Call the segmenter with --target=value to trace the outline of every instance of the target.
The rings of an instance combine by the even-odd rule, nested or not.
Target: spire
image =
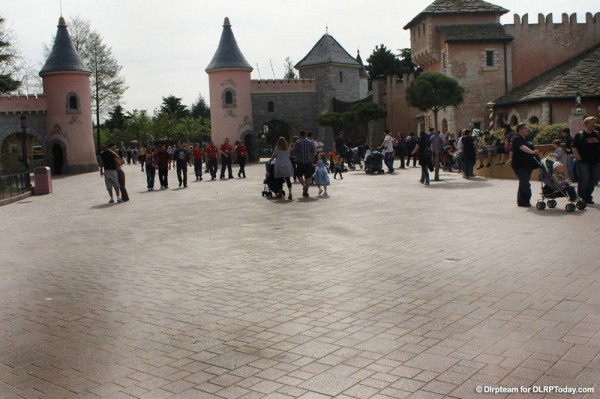
[[[39,74],[41,76],[53,73],[62,72],[78,72],[90,74],[91,70],[85,65],[79,56],[70,38],[65,20],[61,15],[57,28],[57,31],[53,47],[49,56],[45,64]]]
[[[356,60],[360,65],[361,67],[359,71],[359,77],[368,77],[368,73],[365,68],[361,57],[360,55],[360,51],[358,49],[357,52]]]
[[[239,48],[233,33],[229,19],[227,16],[224,20],[223,29],[218,47],[210,63],[206,69],[206,72],[209,72],[220,69],[240,69],[252,71],[253,69],[246,60]]]

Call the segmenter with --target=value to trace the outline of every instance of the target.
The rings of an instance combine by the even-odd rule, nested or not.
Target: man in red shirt
[[[209,172],[211,175],[211,180],[215,180],[217,171],[218,165],[217,157],[219,153],[219,151],[212,140],[211,140],[209,144],[205,147],[206,160]]]
[[[239,164],[240,168],[238,173],[238,177],[241,177],[246,178],[245,169],[245,167],[247,159],[247,149],[245,145],[240,141],[236,141],[235,152],[237,161]]]
[[[161,184],[161,190],[168,189],[168,172],[171,167],[171,155],[167,151],[164,144],[160,146],[160,151],[156,155],[158,167],[160,186]]]
[[[196,181],[202,181],[202,159],[203,153],[202,149],[199,144],[200,143],[195,143],[192,152],[192,157],[196,179]]]
[[[229,142],[229,138],[226,138],[224,142],[220,147],[219,152],[221,156],[221,169],[220,178],[222,181],[225,177],[225,169],[227,166],[228,174],[228,178],[231,179],[233,178],[232,167],[232,162],[231,158],[232,154],[232,147]]]

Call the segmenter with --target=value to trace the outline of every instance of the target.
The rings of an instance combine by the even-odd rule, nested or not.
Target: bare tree
[[[283,79],[290,80],[296,79],[296,74],[294,69],[293,62],[290,58],[291,57],[286,57],[285,61],[284,62],[284,67],[285,73]]]

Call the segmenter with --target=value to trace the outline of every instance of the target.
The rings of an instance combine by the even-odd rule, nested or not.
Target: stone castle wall
[[[512,74],[513,80],[511,89],[517,87],[556,66],[594,46],[600,44],[600,12],[593,15],[587,12],[585,23],[578,23],[576,14],[569,15],[562,14],[562,23],[553,23],[552,13],[545,16],[539,13],[537,24],[530,24],[527,13],[521,17],[515,13],[513,24],[504,25],[505,32],[514,37],[511,47],[513,61],[512,66]]]

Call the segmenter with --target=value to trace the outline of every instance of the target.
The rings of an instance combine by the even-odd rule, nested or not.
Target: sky
[[[5,20],[5,26],[13,31],[22,54],[38,71],[45,61],[43,54],[43,44],[50,45],[61,13],[68,20],[76,16],[90,21],[92,28],[99,32],[121,66],[128,88],[121,103],[125,110],[148,110],[150,114],[161,105],[163,97],[171,95],[181,98],[183,104],[190,106],[202,95],[209,103],[208,76],[205,71],[215,52],[221,35],[224,18],[229,17],[236,40],[244,56],[253,67],[252,79],[281,79],[284,74],[284,61],[288,56],[295,64],[302,59],[327,30],[352,56],[359,50],[364,63],[377,45],[383,44],[393,52],[410,46],[409,32],[402,29],[415,16],[426,8],[433,0],[306,0],[300,1],[278,0],[262,0],[258,1],[234,0],[0,0],[0,14]],[[529,23],[536,23],[538,13],[553,13],[555,22],[560,22],[562,13],[577,14],[578,22],[585,22],[585,12],[600,12],[599,0],[580,0],[569,2],[562,0],[495,0],[490,2],[510,10],[500,21],[512,24],[514,14],[529,14]]]

